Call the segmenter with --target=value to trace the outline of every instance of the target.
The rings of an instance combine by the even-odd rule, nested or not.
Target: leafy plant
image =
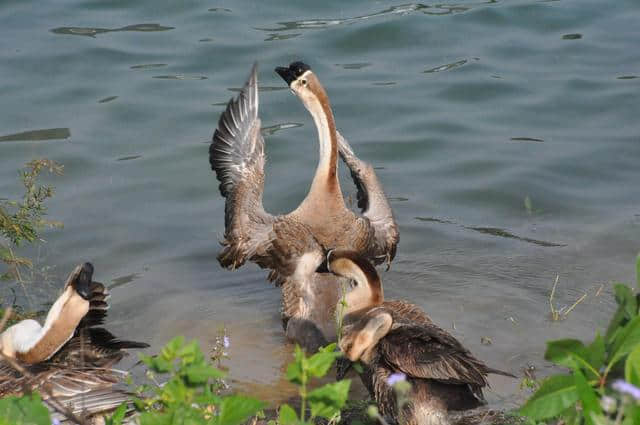
[[[39,239],[39,230],[44,226],[61,226],[62,223],[46,220],[42,217],[46,214],[45,200],[53,196],[54,191],[53,187],[38,184],[37,180],[42,171],[46,170],[54,174],[62,174],[63,166],[47,159],[31,160],[19,174],[24,188],[24,194],[21,200],[0,200],[0,233],[9,243],[0,243],[0,258],[10,270],[0,277],[7,279],[15,277],[22,285],[21,268],[32,267],[32,261],[27,258],[17,256],[13,249],[25,241],[32,243]]]
[[[226,373],[208,364],[196,340],[185,344],[184,337],[176,337],[167,344],[157,356],[141,356],[141,360],[148,368],[148,377],[152,383],[140,386],[137,391],[139,398],[135,400],[136,409],[141,412],[139,420],[140,425],[159,425],[179,423],[198,425],[236,425],[241,424],[264,407],[263,403],[255,399],[239,395],[221,395],[222,379]],[[168,379],[161,385],[157,380],[157,375],[168,375]]]
[[[630,425],[634,417],[640,418],[640,405],[627,396],[623,396],[611,386],[612,382],[623,377],[631,388],[640,387],[640,294],[634,293],[630,286],[618,282],[614,287],[615,296],[618,306],[603,338],[597,331],[593,341],[587,345],[577,339],[565,339],[548,342],[545,359],[571,370],[569,375],[561,374],[552,376],[543,381],[540,387],[520,410],[521,414],[535,421],[559,418],[568,424],[578,424],[597,425],[608,424],[610,414],[616,413],[616,421],[611,423]],[[603,401],[605,397],[612,400],[622,400],[613,412],[609,409],[603,409]],[[640,256],[638,256],[636,266],[640,286]]]
[[[10,396],[0,399],[0,425],[51,425],[50,415],[48,410],[44,405],[39,395],[35,393],[20,397]]]
[[[310,391],[307,389],[311,378],[320,378],[325,376],[335,361],[341,354],[335,351],[336,345],[335,343],[322,348],[311,357],[307,357],[299,346],[295,346],[294,362],[288,365],[286,373],[287,379],[298,386],[301,399],[300,413],[296,414],[295,410],[287,404],[282,405],[279,410],[277,420],[270,421],[270,425],[312,425],[315,418],[322,417],[335,424],[339,419],[341,410],[346,404],[350,387],[350,380],[343,380],[325,385]],[[309,406],[310,414],[307,419],[307,402]]]

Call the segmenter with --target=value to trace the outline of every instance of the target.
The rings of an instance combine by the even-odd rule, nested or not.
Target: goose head
[[[366,364],[370,365],[372,358],[373,351],[379,340],[385,336],[391,329],[393,322],[392,316],[385,308],[375,308],[368,311],[355,322],[344,327],[342,336],[339,342],[339,347],[346,358],[353,362],[361,360]]]
[[[89,299],[91,291],[90,289],[93,271],[93,266],[89,263],[85,263],[74,270],[67,280],[63,292],[51,307],[43,326],[33,319],[24,320],[10,327],[0,335],[0,351],[7,357],[17,358],[26,363],[35,363],[49,359],[73,336],[76,328],[89,309],[90,304]]]
[[[375,268],[370,262],[353,251],[341,250],[330,250],[327,255],[327,270],[336,275],[347,278],[352,282],[352,286],[346,292],[345,297],[346,307],[344,311],[345,315],[379,306],[384,302],[384,294],[380,278]]]
[[[291,63],[288,67],[278,67],[274,69],[283,79],[288,85],[291,91],[302,101],[305,106],[312,114],[317,111],[321,110],[328,114],[329,112],[329,102],[328,97],[324,88],[317,77],[308,65],[299,61]]]

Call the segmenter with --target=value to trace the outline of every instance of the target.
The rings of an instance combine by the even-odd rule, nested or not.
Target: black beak
[[[92,277],[94,269],[91,263],[87,262],[83,264],[81,269],[74,283],[74,288],[79,295],[85,300],[89,300],[90,295],[90,285],[92,281]]]
[[[290,86],[292,82],[296,79],[294,71],[287,67],[275,67],[275,72],[279,74],[284,81]]]

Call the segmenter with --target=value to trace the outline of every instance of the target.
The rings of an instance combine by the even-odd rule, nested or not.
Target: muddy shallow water
[[[18,196],[17,172],[22,164],[35,157],[48,157],[65,165],[64,176],[44,179],[58,189],[48,208],[50,218],[64,222],[63,230],[46,230],[42,249],[30,252],[58,285],[76,262],[94,261],[97,278],[113,286],[110,327],[122,337],[147,340],[155,350],[177,333],[198,338],[209,349],[222,326],[230,333],[230,375],[235,387],[274,402],[292,395],[282,373],[292,349],[284,340],[279,318],[279,291],[265,282],[266,273],[251,264],[233,272],[221,270],[215,259],[223,229],[223,203],[208,164],[207,144],[224,105],[243,83],[253,60],[260,62],[261,106],[268,156],[265,204],[269,212],[289,212],[305,196],[317,159],[316,135],[311,118],[271,69],[301,58],[310,64],[327,88],[339,127],[361,158],[372,162],[390,198],[401,230],[401,243],[391,270],[382,275],[387,297],[412,299],[490,365],[516,372],[532,364],[542,376],[550,367],[542,359],[546,339],[561,337],[591,338],[595,327],[604,327],[613,308],[610,281],[633,279],[633,260],[640,247],[640,106],[639,5],[629,0],[605,6],[596,1],[480,1],[413,4],[386,2],[184,2],[174,3],[69,1],[46,4],[11,0],[0,5],[0,81],[0,197]],[[515,381],[496,377],[488,397],[495,406],[510,406],[522,396]],[[559,274],[555,305],[566,308],[586,292],[587,296],[563,322],[549,320],[549,291]],[[342,174],[344,193],[356,194],[347,174]]]

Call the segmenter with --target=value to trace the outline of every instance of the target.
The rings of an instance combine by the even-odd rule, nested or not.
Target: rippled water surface
[[[633,279],[633,259],[640,247],[640,6],[636,0],[476,1],[411,4],[392,2],[98,1],[4,1],[0,6],[0,197],[19,195],[17,174],[22,164],[38,156],[64,163],[65,175],[46,179],[58,189],[49,206],[50,218],[64,222],[64,230],[47,230],[42,250],[31,253],[60,280],[79,261],[90,260],[96,265],[96,277],[113,285],[111,326],[120,336],[149,341],[155,350],[176,333],[198,338],[209,348],[223,325],[231,335],[231,374],[236,387],[273,401],[288,397],[282,370],[290,355],[279,323],[279,292],[265,282],[266,273],[250,265],[234,272],[222,271],[215,259],[223,229],[223,202],[207,160],[208,141],[227,100],[242,86],[253,60],[260,62],[261,108],[268,158],[265,204],[269,212],[288,212],[305,196],[317,159],[316,133],[309,115],[272,69],[300,58],[311,65],[327,88],[340,129],[360,156],[373,164],[390,197],[402,233],[398,254],[390,271],[382,275],[388,296],[413,299],[489,364],[516,372],[532,364],[543,376],[549,367],[542,359],[545,339],[565,336],[589,339],[595,326],[603,326],[614,307],[608,282]],[[557,307],[568,306],[586,292],[587,298],[562,322],[549,321],[548,294],[558,274]],[[517,381],[495,379],[489,398],[495,405],[508,405],[519,397]],[[342,175],[345,193],[355,193],[347,174]]]

